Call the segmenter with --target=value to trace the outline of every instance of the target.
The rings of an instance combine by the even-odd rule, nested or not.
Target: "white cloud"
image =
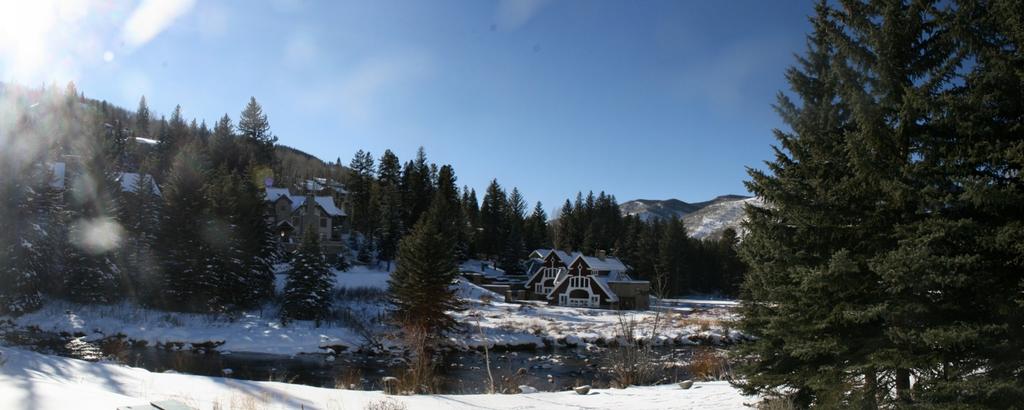
[[[339,90],[342,111],[348,116],[358,119],[365,119],[372,113],[371,109],[376,103],[379,95],[424,76],[432,69],[431,59],[424,53],[402,53],[398,54],[375,57],[364,61],[358,65],[349,73],[341,84]]]
[[[347,121],[366,121],[374,118],[381,107],[383,101],[389,94],[402,92],[412,87],[415,82],[421,81],[430,76],[434,69],[434,60],[430,54],[416,50],[406,50],[379,54],[365,58],[342,70],[342,74],[332,79],[315,79],[307,82],[311,85],[302,89],[296,96],[297,102],[307,109],[315,111],[336,110]]]
[[[169,26],[174,20],[188,12],[195,5],[195,0],[144,0],[130,15],[123,28],[122,37],[129,46],[137,47],[149,42]]]
[[[514,30],[524,25],[532,19],[547,2],[547,0],[500,0],[498,6],[496,13],[496,23],[498,27],[504,30]]]
[[[299,68],[308,66],[314,63],[319,50],[313,35],[306,31],[297,31],[290,36],[285,43],[284,52],[284,63],[290,66]]]

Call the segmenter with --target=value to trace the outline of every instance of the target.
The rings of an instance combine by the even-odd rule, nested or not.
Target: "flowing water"
[[[401,357],[360,353],[284,355],[236,352],[231,353],[200,349],[182,350],[133,344],[114,339],[90,343],[83,339],[41,332],[17,331],[7,333],[3,340],[8,344],[31,349],[44,353],[91,360],[104,359],[157,372],[173,372],[261,381],[276,381],[324,387],[369,390],[381,390],[381,378],[388,376],[400,376],[408,366]],[[520,385],[527,385],[541,391],[559,391],[586,384],[605,388],[613,383],[610,373],[604,368],[609,349],[589,352],[581,348],[554,347],[527,351],[510,351],[490,352],[491,373],[499,389],[515,389]],[[484,353],[476,351],[450,351],[440,354],[438,372],[443,393],[486,393],[489,378]],[[659,362],[670,364],[659,370],[658,376],[663,383],[688,379],[689,375],[684,367],[677,364],[688,362],[694,351],[692,347],[662,347],[655,350]]]

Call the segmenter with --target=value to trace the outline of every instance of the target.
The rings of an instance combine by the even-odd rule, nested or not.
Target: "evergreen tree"
[[[501,225],[501,235],[503,241],[499,256],[499,267],[509,274],[522,274],[521,258],[526,255],[523,233],[526,203],[520,192],[514,187],[507,199],[503,221]]]
[[[389,298],[394,308],[394,318],[404,326],[425,330],[433,338],[439,337],[443,331],[455,328],[457,324],[448,312],[461,310],[462,306],[452,285],[459,273],[454,258],[454,242],[442,232],[442,226],[446,222],[439,220],[443,201],[438,200],[427,214],[401,242],[398,266],[388,281],[389,289]]]
[[[353,231],[359,233],[366,242],[371,242],[377,225],[377,208],[373,204],[374,176],[375,171],[373,158],[370,153],[359,149],[355,154],[350,164],[351,173],[348,186],[349,194],[348,198],[349,206],[349,215]]]
[[[429,209],[433,197],[434,183],[436,176],[432,178],[431,166],[427,161],[424,148],[419,147],[415,160],[407,162],[403,168],[401,189],[406,216],[404,222],[405,227],[410,228],[414,226],[425,212]]]
[[[505,236],[505,223],[507,219],[506,200],[506,194],[496,180],[492,180],[485,193],[480,211],[480,226],[478,246],[480,252],[490,258],[494,258],[501,254],[506,243]]]
[[[437,185],[431,207],[431,211],[439,226],[439,233],[452,242],[456,260],[462,260],[466,259],[467,246],[465,238],[464,220],[461,207],[461,203],[453,169],[450,165],[444,165],[438,170]]]
[[[378,258],[387,262],[387,269],[390,270],[390,264],[397,254],[399,242],[404,231],[402,216],[402,200],[400,187],[401,175],[401,170],[398,157],[391,150],[386,150],[378,162],[377,178],[379,189],[379,208],[380,224],[378,244]]]
[[[146,137],[150,136],[150,122],[153,118],[153,114],[150,113],[150,106],[145,105],[145,95],[142,95],[142,97],[138,99],[138,108],[135,112],[135,132],[137,132],[139,136]]]
[[[652,289],[662,298],[680,294],[688,289],[690,285],[687,275],[689,271],[687,264],[687,235],[685,227],[681,220],[673,218],[666,222],[657,249],[658,254],[657,261],[654,265],[655,273],[652,284]]]
[[[116,253],[123,239],[121,226],[116,219],[117,212],[115,196],[122,186],[115,179],[113,168],[117,145],[112,135],[117,131],[109,128],[99,135],[89,136],[83,150],[81,172],[75,176],[71,194],[69,236],[72,246],[67,249],[67,261],[64,274],[63,295],[73,301],[88,303],[112,303],[122,296],[123,285],[120,267],[114,262],[118,259]]]
[[[264,193],[251,174],[252,173],[234,173],[232,193],[235,197],[231,202],[235,207],[229,210],[231,219],[236,227],[239,240],[238,245],[243,269],[241,287],[234,292],[232,303],[244,307],[250,307],[266,300],[273,295],[275,278],[272,266],[280,257],[273,231],[269,225],[265,215]]]
[[[551,247],[550,241],[548,235],[547,215],[544,210],[541,202],[537,202],[532,213],[527,219],[524,224],[524,242],[527,250],[532,250]]]
[[[284,291],[281,314],[283,320],[311,320],[316,321],[317,328],[329,314],[332,303],[332,293],[334,285],[334,278],[321,251],[318,237],[314,230],[307,230],[300,247],[296,251],[292,261],[293,269],[288,275]]]
[[[475,257],[479,252],[479,245],[480,211],[475,190],[464,186],[461,200],[463,213],[465,220],[465,237],[468,244],[466,254],[469,257]]]
[[[572,251],[579,248],[572,238],[576,237],[574,219],[576,218],[574,214],[574,208],[568,198],[563,205],[558,215],[558,221],[555,242],[555,247],[565,251]]]
[[[5,168],[0,174],[0,200],[3,204],[0,208],[0,220],[5,221],[5,229],[0,230],[0,284],[0,314],[18,315],[37,310],[41,305],[42,271],[45,255],[41,254],[35,244],[41,243],[45,236],[45,232],[32,225],[37,213],[36,190],[27,182],[36,176],[46,176],[31,172],[32,168],[17,167],[18,160],[2,153],[0,162]],[[44,181],[48,179],[37,178]]]
[[[253,159],[257,165],[268,167],[272,167],[275,161],[274,146],[277,141],[277,137],[272,134],[267,116],[263,111],[261,106],[252,96],[245,108],[240,114],[238,126],[238,132],[241,138],[249,143],[253,150]]]
[[[205,160],[197,147],[187,146],[177,157],[164,186],[163,193],[164,202],[158,246],[160,250],[161,270],[163,286],[159,303],[165,308],[173,310],[194,311],[208,310],[213,290],[219,285],[217,278],[209,276],[206,263],[211,251],[203,237],[207,229],[206,218],[208,205],[204,190],[207,171]]]
[[[940,352],[921,348],[921,337],[911,341],[906,328],[919,328],[922,319],[912,305],[914,289],[906,282],[912,272],[935,260],[901,257],[901,266],[892,265],[893,255],[900,252],[900,239],[916,222],[951,208],[949,203],[918,203],[914,194],[935,189],[914,175],[917,163],[928,147],[927,135],[944,131],[930,126],[933,97],[957,63],[950,60],[946,32],[935,25],[947,19],[946,12],[924,1],[908,5],[897,1],[866,3],[849,1],[841,11],[819,3],[807,54],[786,76],[800,104],[781,94],[776,108],[793,132],[776,131],[781,146],[769,166],[771,174],[751,169],[750,190],[767,201],[767,208],[748,209],[749,231],[741,250],[751,269],[744,283],[743,328],[758,339],[738,350],[745,364],[740,368],[748,391],[773,391],[782,386],[794,390],[799,405],[876,407],[889,398],[910,402],[910,371],[936,365]],[[927,285],[914,274],[912,281]]]
[[[119,197],[119,219],[125,231],[125,239],[122,246],[123,268],[127,284],[129,295],[136,300],[150,300],[159,284],[155,275],[158,264],[154,253],[160,222],[160,212],[161,200],[153,179],[144,168],[139,172],[139,176]]]

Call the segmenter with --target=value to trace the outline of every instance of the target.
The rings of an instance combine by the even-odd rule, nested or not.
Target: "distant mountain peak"
[[[744,209],[747,203],[760,203],[760,200],[747,196],[730,194],[717,196],[711,200],[693,203],[688,203],[674,198],[665,200],[639,199],[626,202],[620,205],[621,212],[625,215],[634,215],[645,221],[660,219],[681,218],[684,223],[690,236],[701,239],[718,237],[725,228],[732,228],[741,231],[740,225],[745,217]]]

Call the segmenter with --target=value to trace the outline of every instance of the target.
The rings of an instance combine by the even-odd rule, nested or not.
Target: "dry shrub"
[[[366,410],[407,410],[408,408],[405,403],[396,401],[391,399],[383,399],[368,403],[364,408]]]
[[[614,383],[619,387],[624,388],[631,385],[648,385],[658,382],[660,366],[657,362],[655,353],[651,343],[641,343],[637,337],[639,333],[638,323],[634,317],[627,318],[620,313],[619,318],[619,332],[624,342],[611,350],[605,360]],[[657,314],[654,319],[650,334],[653,339],[658,333],[659,317]]]
[[[705,347],[698,347],[693,351],[690,362],[686,366],[688,372],[694,379],[706,381],[719,380],[727,380],[731,378],[731,369],[725,356],[713,348]]]
[[[357,390],[361,390],[362,382],[362,372],[357,368],[352,367],[347,369],[339,375],[335,377],[335,389]]]
[[[421,326],[411,326],[404,326],[404,337],[406,346],[410,355],[409,368],[398,378],[400,392],[414,394],[430,394],[440,391],[441,380],[437,375],[432,358],[433,354],[432,338],[427,330]]]
[[[675,320],[676,327],[682,327],[695,326],[701,331],[709,331],[713,327],[720,325],[719,320],[705,317],[681,317]]]

